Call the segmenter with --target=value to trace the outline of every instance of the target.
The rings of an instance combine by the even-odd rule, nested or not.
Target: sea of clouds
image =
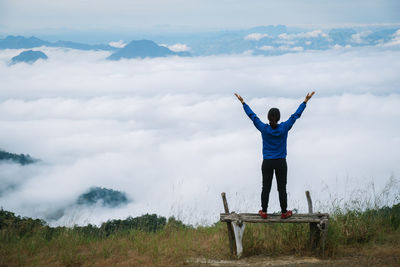
[[[51,225],[98,224],[109,219],[153,213],[168,217],[173,216],[194,225],[215,223],[223,209],[220,193],[226,191],[230,209],[239,212],[257,212],[260,207],[261,177],[261,137],[232,93],[239,93],[264,122],[269,108],[278,107],[281,111],[281,119],[286,120],[297,108],[308,91],[316,91],[303,114],[289,133],[288,146],[288,180],[289,208],[297,208],[301,212],[307,212],[304,190],[310,190],[318,211],[327,211],[335,205],[343,205],[362,199],[360,206],[376,205],[381,206],[399,202],[400,148],[400,48],[390,47],[341,48],[324,51],[313,51],[270,57],[238,55],[184,58],[178,57],[133,60],[107,61],[108,52],[82,51],[44,47],[40,49],[48,55],[48,61],[40,60],[33,64],[8,65],[10,59],[23,50],[0,50],[0,148],[13,153],[27,153],[42,160],[37,164],[22,166],[10,163],[0,163],[0,206],[21,215],[46,219]],[[126,206],[114,209],[101,207],[77,208],[72,203],[93,185],[126,192],[132,202]],[[271,191],[269,212],[280,211],[275,181]],[[61,209],[66,209],[62,218],[52,218]]]

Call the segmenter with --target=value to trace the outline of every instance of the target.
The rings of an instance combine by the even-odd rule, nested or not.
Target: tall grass
[[[50,227],[43,221],[20,217],[1,209],[0,214],[0,266],[48,266],[119,265],[173,266],[182,265],[190,258],[223,259],[230,259],[228,237],[225,223],[218,222],[213,225],[194,228],[186,225],[172,217],[168,219],[148,214],[139,217],[108,221],[99,227],[91,225],[70,228],[64,227]],[[365,194],[357,194],[347,203],[341,203],[335,199],[331,202],[330,219],[324,257],[333,257],[343,255],[347,249],[361,248],[369,246],[382,245],[400,250],[400,195],[389,193],[400,188],[398,181],[392,179],[382,193],[366,199]],[[247,224],[243,240],[243,257],[257,255],[311,255],[308,224]],[[394,204],[385,206],[385,202]]]
[[[223,223],[219,222],[211,226],[193,228],[185,225],[171,217],[162,228],[150,230],[145,228],[130,229],[124,228],[107,233],[100,227],[91,226],[70,228],[62,227],[52,228],[45,225],[40,220],[20,219],[19,223],[11,224],[2,219],[0,233],[0,266],[24,266],[43,265],[66,266],[97,265],[113,265],[117,264],[159,266],[174,266],[183,264],[188,258],[230,259],[226,227]],[[343,248],[373,244],[387,244],[391,246],[400,246],[400,203],[391,207],[361,211],[347,211],[337,210],[331,217],[326,246],[326,256],[334,256],[340,254]],[[307,224],[247,224],[243,241],[245,257],[255,255],[278,255],[287,254],[310,255],[309,229]],[[2,214],[7,213],[2,210]]]
[[[142,227],[123,228],[107,233],[104,227],[97,228],[93,226],[68,228],[64,227],[50,228],[39,221],[26,218],[9,219],[14,215],[1,209],[1,216],[0,225],[0,266],[20,266],[39,265],[70,266],[93,265],[111,265],[123,263],[130,265],[154,265],[173,266],[178,263],[182,263],[189,257],[225,258],[229,256],[226,245],[226,227],[218,223],[211,227],[201,227],[195,228],[186,226],[174,218],[170,218],[162,228],[154,229]],[[3,219],[8,216],[8,220]]]

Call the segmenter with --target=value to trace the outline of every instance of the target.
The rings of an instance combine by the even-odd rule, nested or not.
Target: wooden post
[[[236,255],[236,247],[234,234],[233,229],[231,222],[227,222],[227,226],[229,241],[231,255]],[[222,192],[221,194],[223,202],[224,208],[226,214],[229,214],[229,209],[227,201],[225,192]]]
[[[305,191],[306,196],[308,205],[308,211],[311,215],[313,213],[313,209],[312,202],[311,198],[310,193],[309,191]]]
[[[318,223],[309,223],[310,233],[310,241],[311,249],[314,250],[318,247],[320,239],[320,230],[318,227]],[[310,192],[308,191],[305,192],[306,196],[308,205],[308,210],[310,214],[313,213],[312,198],[311,200]]]

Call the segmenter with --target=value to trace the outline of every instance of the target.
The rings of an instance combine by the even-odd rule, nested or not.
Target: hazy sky
[[[220,28],[241,28],[261,25],[278,24],[294,25],[313,24],[321,25],[332,24],[357,24],[400,23],[400,0],[339,0],[335,1],[307,0],[300,1],[296,0],[277,1],[263,0],[246,1],[234,0],[230,1],[224,0],[217,1],[209,0],[116,0],[112,1],[104,0],[7,0],[0,0],[0,28],[2,32],[14,33],[44,30],[64,30],[69,29],[82,31],[97,30],[127,32],[134,30],[180,30]]]

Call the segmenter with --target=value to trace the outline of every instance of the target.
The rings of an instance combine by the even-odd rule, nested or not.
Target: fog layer
[[[22,64],[8,66],[9,59],[21,50],[0,50],[0,148],[10,152],[28,154],[43,161],[29,166],[20,166],[9,163],[0,163],[0,206],[22,215],[47,219],[52,225],[65,225],[99,223],[108,219],[154,213],[165,216],[175,216],[187,223],[204,224],[216,222],[222,209],[220,193],[226,191],[231,210],[256,213],[260,207],[261,177],[261,137],[232,93],[239,93],[264,122],[269,108],[278,107],[281,111],[281,117],[284,121],[293,113],[309,91],[315,90],[316,94],[290,132],[288,142],[288,181],[289,207],[306,211],[304,192],[308,188],[321,209],[328,209],[334,200],[341,202],[353,198],[356,191],[364,197],[379,196],[379,206],[399,201],[400,147],[399,129],[400,107],[400,50],[376,48],[344,49],[283,55],[274,57],[232,56],[130,60],[111,62],[104,60],[110,53],[42,48],[49,57],[47,61],[37,61],[34,65]],[[100,207],[76,210],[71,206],[79,196],[93,186],[108,188],[125,192],[133,201],[125,207],[114,209]],[[269,212],[280,211],[275,180],[271,192]],[[52,220],[52,215],[61,209],[67,209],[63,217]],[[386,191],[388,195],[379,195],[390,180],[393,186]]]

